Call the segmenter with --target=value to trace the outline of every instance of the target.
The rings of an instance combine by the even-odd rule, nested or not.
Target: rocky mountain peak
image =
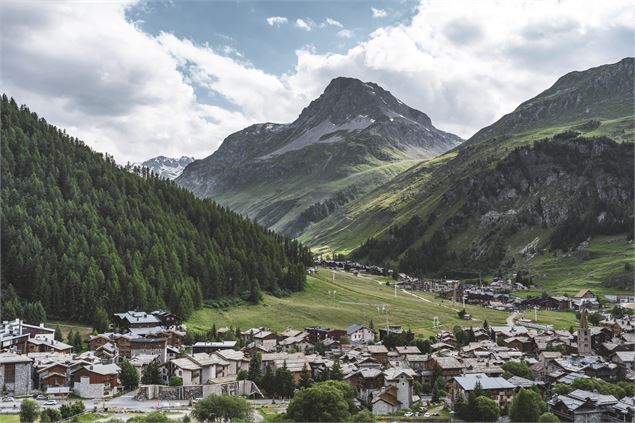
[[[431,125],[430,118],[423,113],[407,106],[377,84],[370,82],[363,82],[357,78],[337,77],[330,82],[320,97],[310,103],[302,112],[299,117],[293,124],[295,126],[312,127],[327,121],[335,125],[340,125],[353,120],[365,119],[375,121],[382,121],[397,117],[405,117],[427,126]]]

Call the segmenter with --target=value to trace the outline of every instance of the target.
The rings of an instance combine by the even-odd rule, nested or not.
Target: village
[[[42,407],[59,407],[70,400],[83,399],[95,409],[144,410],[178,408],[186,411],[197,401],[211,394],[238,395],[254,400],[272,399],[284,404],[298,389],[323,380],[344,380],[355,388],[357,408],[394,419],[464,420],[459,409],[475,391],[495,401],[502,416],[508,413],[513,398],[525,389],[539,392],[550,412],[562,421],[584,422],[601,421],[631,421],[635,416],[635,398],[632,390],[635,379],[635,320],[627,299],[616,298],[605,308],[589,289],[570,297],[539,297],[520,299],[508,294],[514,287],[511,281],[495,280],[484,287],[467,286],[450,280],[427,284],[401,274],[394,285],[399,288],[429,290],[444,298],[510,311],[508,325],[460,325],[440,330],[426,340],[397,325],[377,326],[357,321],[344,328],[308,327],[287,329],[279,333],[256,325],[248,330],[214,326],[204,340],[192,339],[180,318],[167,311],[128,311],[111,315],[110,331],[91,335],[84,352],[56,338],[55,330],[42,323],[32,324],[19,320],[2,322],[0,329],[0,385],[3,391],[0,412],[10,412],[19,407],[20,398],[35,397]],[[539,308],[576,310],[579,314],[579,326],[568,330],[518,317],[518,310]],[[128,387],[123,367],[136,369],[140,383]],[[287,375],[289,387],[275,386],[280,374]],[[382,270],[348,267],[347,272],[378,272]],[[460,315],[466,322],[471,317],[463,311]],[[339,264],[324,263],[327,267]]]

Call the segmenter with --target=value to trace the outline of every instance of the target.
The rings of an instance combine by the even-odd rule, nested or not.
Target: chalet
[[[10,353],[0,353],[0,386],[6,387],[7,391],[16,396],[21,395],[29,395],[32,388],[32,366],[33,360],[25,355]]]
[[[70,354],[72,351],[72,346],[68,344],[58,341],[49,338],[44,335],[35,335],[37,336],[28,339],[27,344],[27,348],[29,353],[38,352],[56,352],[62,354]]]
[[[69,367],[67,364],[60,362],[53,362],[45,366],[39,367],[36,371],[35,381],[36,383],[36,387],[41,390],[45,390],[49,387],[66,386],[68,382]]]
[[[309,341],[309,334],[305,332],[302,332],[296,336],[288,337],[279,342],[280,349],[287,352],[300,351],[306,352],[310,349],[313,349],[313,345]]]
[[[211,354],[203,353],[196,353],[188,357],[186,357],[200,367],[200,373],[199,384],[207,384],[217,378],[221,378],[227,376],[227,370],[229,367],[230,363],[215,353]],[[184,386],[185,384],[185,378],[184,380]]]
[[[167,327],[178,327],[182,324],[182,319],[174,314],[168,311],[164,310],[154,310],[151,314],[160,320],[162,326]]]
[[[368,327],[356,324],[350,326],[346,329],[346,333],[352,345],[354,345],[370,343],[374,342],[374,332],[370,329]]]
[[[113,364],[104,365],[102,364],[96,364],[81,368],[73,374],[73,389],[75,394],[83,398],[100,398],[112,396],[116,394],[119,386],[118,377],[120,369],[117,365]]]
[[[535,297],[529,297],[525,299],[519,304],[522,309],[530,309],[537,308],[545,310],[560,310],[560,301],[554,297],[548,296],[539,296]]]
[[[275,347],[277,344],[278,338],[275,333],[268,331],[264,330],[260,331],[254,335],[254,342],[255,346],[271,347]]]
[[[309,333],[309,340],[312,344],[316,344],[327,339],[333,339],[339,341],[342,336],[346,336],[346,331],[339,329],[316,327],[309,327],[305,328],[305,332]]]
[[[445,357],[437,356],[435,357],[431,357],[425,362],[424,366],[425,370],[421,371],[422,381],[425,384],[431,384],[431,378],[435,367],[438,367],[441,375],[446,382],[450,380],[454,377],[460,375],[463,371],[464,366],[456,357]]]
[[[168,363],[168,372],[170,375],[180,377],[184,386],[201,384],[201,366],[189,357],[184,357],[182,358],[178,358],[173,360]]]
[[[425,363],[428,359],[428,355],[418,354],[408,354],[405,359],[405,364],[409,367],[416,371],[420,371],[425,369]]]
[[[352,372],[345,376],[345,380],[349,382],[352,386],[356,388],[358,395],[358,399],[365,404],[370,404],[371,401],[384,386],[384,375],[381,369],[377,368],[360,368],[359,370]]]
[[[45,327],[43,322],[38,325],[32,325],[22,322],[21,327],[22,334],[28,334],[31,339],[37,337],[41,339],[45,339],[54,340],[55,329]]]
[[[135,337],[129,339],[129,350],[126,355],[121,349],[118,354],[127,358],[132,358],[138,355],[157,355],[161,364],[167,360],[167,338],[161,338]]]
[[[409,355],[421,355],[421,352],[418,347],[414,346],[397,346],[395,349],[397,353],[400,360],[405,361]]]
[[[114,343],[113,333],[105,333],[101,334],[95,335],[89,338],[88,345],[90,351],[95,351],[99,348],[108,343]]]
[[[373,415],[388,415],[394,413],[405,407],[397,398],[398,389],[394,385],[390,385],[383,388],[372,400],[372,411]]]
[[[578,310],[587,309],[595,309],[599,307],[599,303],[596,296],[588,289],[583,289],[576,293],[572,299],[572,304],[574,309]]]
[[[532,338],[526,337],[522,337],[511,337],[504,340],[505,345],[511,348],[513,348],[523,353],[530,353],[534,352],[535,344]]]
[[[408,408],[412,405],[413,385],[413,379],[418,376],[415,371],[407,368],[403,369],[398,369],[392,368],[384,371],[384,382],[386,386],[395,386],[397,389],[396,396],[401,408]]]
[[[594,392],[580,390],[576,390],[567,395],[557,395],[548,402],[548,410],[563,420],[583,423],[584,422],[599,422],[607,420],[607,414],[618,404],[618,400],[611,395],[604,395]]]
[[[483,393],[498,403],[500,407],[505,407],[510,403],[515,391],[516,387],[502,377],[490,377],[484,374],[466,374],[466,375],[454,377],[450,383],[450,396],[453,402],[456,401],[459,395],[463,396],[464,400],[468,398],[469,393],[473,391],[479,385]]]
[[[389,350],[383,345],[368,345],[366,348],[371,357],[383,364],[386,364],[388,360],[387,355]]]
[[[614,353],[611,357],[612,362],[617,364],[628,370],[635,370],[635,351],[631,350],[629,351],[618,351]]]
[[[154,315],[143,312],[133,311],[129,311],[124,313],[114,313],[111,318],[114,327],[120,330],[126,330],[132,328],[143,328],[158,327],[162,326],[162,322],[160,318]]]

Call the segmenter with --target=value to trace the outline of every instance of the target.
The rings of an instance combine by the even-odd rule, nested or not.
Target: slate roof
[[[465,374],[467,375],[457,376],[453,379],[466,391],[473,391],[479,382],[483,390],[500,389],[513,389],[516,387],[508,381],[501,377],[490,377],[484,374]]]

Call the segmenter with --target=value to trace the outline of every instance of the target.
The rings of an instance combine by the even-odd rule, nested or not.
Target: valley
[[[393,286],[385,286],[385,280],[378,281],[371,277],[355,276],[348,272],[338,271],[333,272],[324,268],[319,268],[318,273],[307,277],[307,284],[304,292],[281,298],[265,295],[262,303],[254,306],[244,305],[227,309],[216,309],[204,308],[196,312],[186,323],[192,329],[203,330],[208,327],[211,320],[217,327],[226,326],[238,327],[244,330],[257,320],[262,325],[281,332],[288,327],[299,328],[311,326],[319,326],[341,328],[356,322],[367,325],[372,321],[377,330],[385,326],[387,317],[389,324],[401,325],[404,330],[410,329],[419,336],[426,337],[436,334],[437,330],[433,328],[432,316],[438,316],[442,329],[451,331],[454,325],[462,323],[457,314],[461,307],[459,303],[439,299],[427,293],[416,293],[427,301],[422,300],[399,289],[395,298]],[[504,324],[509,314],[481,307],[467,306],[467,311],[474,316],[474,326],[481,326],[485,319],[490,324]],[[382,304],[388,305],[388,313],[379,312],[377,308]],[[562,327],[569,327],[572,319],[568,319],[569,323]]]

